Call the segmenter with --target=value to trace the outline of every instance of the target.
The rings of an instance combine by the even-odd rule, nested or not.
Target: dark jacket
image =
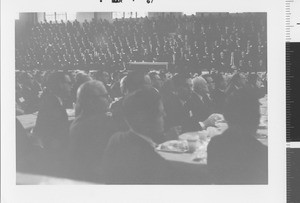
[[[103,173],[105,178],[105,182],[109,184],[165,184],[172,183],[172,181],[176,181],[176,176],[169,162],[164,159],[157,153],[152,145],[145,139],[131,132],[121,133],[114,134],[111,138],[109,143],[106,149],[103,159]]]
[[[41,103],[38,114],[34,130],[34,134],[41,138],[45,148],[55,148],[62,147],[67,141],[69,133],[69,125],[68,116],[65,109],[62,105],[57,97],[51,93],[45,90],[41,97]]]
[[[205,103],[204,98],[192,91],[191,96],[185,104],[184,106],[186,110],[186,111],[190,112],[191,120],[193,123],[193,125],[189,125],[191,129],[188,131],[195,131],[202,130],[199,124],[200,120],[202,122],[206,120],[210,114],[210,110],[209,105]]]
[[[110,137],[114,132],[114,126],[111,118],[105,114],[99,114],[92,115],[87,117],[82,116],[82,115],[76,118],[71,125],[70,130],[70,135],[66,162],[68,170],[68,174],[72,177],[70,178],[81,179],[87,181],[99,181],[99,177],[95,173],[98,165],[101,161],[102,156]]]
[[[254,136],[250,135],[245,135],[234,132],[230,128],[222,134],[216,137],[213,137],[208,145],[207,152],[207,164],[210,171],[215,180],[216,184],[268,184],[268,148],[258,141]]]

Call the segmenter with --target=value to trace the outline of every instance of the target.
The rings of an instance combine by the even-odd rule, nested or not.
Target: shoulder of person
[[[41,96],[42,105],[43,104],[53,104],[58,103],[59,105],[59,101],[57,97],[51,93],[47,91],[44,91]]]
[[[215,148],[216,146],[218,149],[220,144],[221,149],[223,145],[224,147],[224,143],[229,142],[230,136],[229,137],[229,132],[226,132],[226,131],[222,134],[211,138],[211,139],[208,145],[208,149],[211,148]]]

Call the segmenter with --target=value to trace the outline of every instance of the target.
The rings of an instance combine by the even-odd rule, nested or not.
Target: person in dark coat
[[[70,123],[69,122],[67,113],[65,108],[63,102],[67,100],[66,98],[70,96],[71,86],[71,82],[69,77],[65,73],[61,72],[55,72],[50,74],[47,80],[46,84],[46,88],[43,93],[41,97],[41,104],[38,113],[37,117],[36,124],[33,130],[33,135],[37,140],[37,142],[41,149],[36,160],[38,163],[36,167],[38,172],[46,175],[59,176],[63,176],[64,169],[62,163],[68,141]]]
[[[67,142],[67,138],[69,133],[69,125],[68,116],[64,107],[63,102],[65,98],[70,96],[71,87],[70,83],[70,79],[65,73],[59,72],[53,72],[49,77],[47,81],[46,88],[41,97],[41,102],[37,117],[36,124],[32,133],[40,139],[42,147],[56,151],[54,150],[61,148]]]
[[[70,127],[70,133],[67,157],[68,176],[72,178],[86,181],[95,182],[100,181],[95,172],[100,161],[106,146],[110,137],[114,132],[114,127],[112,119],[108,112],[108,93],[103,83],[99,81],[93,80],[94,81],[89,81],[81,85],[78,90],[76,106],[77,107],[76,111],[78,115],[72,123]]]
[[[192,96],[189,100],[186,105],[186,108],[191,112],[193,120],[199,121],[203,121],[210,116],[213,112],[213,107],[212,100],[210,96],[208,86],[206,81],[202,76],[198,76],[198,77],[192,79],[192,88],[193,92]]]
[[[157,144],[156,140],[159,140],[164,131],[164,117],[165,115],[161,98],[157,90],[152,87],[145,87],[127,96],[123,102],[125,120],[128,124],[130,130],[126,132],[120,132],[115,134],[111,137],[108,145],[105,151],[102,164],[103,168],[102,172],[106,184],[181,184],[192,183],[196,180],[201,184],[200,174],[191,173],[191,171],[187,170],[182,171],[181,164],[176,165],[176,162],[167,161],[156,152],[155,148]],[[184,165],[191,165],[182,163]]]
[[[124,96],[120,98],[111,103],[110,107],[110,111],[111,111],[113,119],[117,125],[120,132],[121,131],[127,131],[128,127],[125,121],[124,122],[122,103],[126,95],[127,95],[147,85],[151,85],[151,81],[149,77],[146,73],[138,71],[132,71],[134,72],[129,72],[126,76],[121,79],[120,84],[120,88],[123,95]]]
[[[89,75],[84,72],[80,71],[82,72],[78,72],[75,77],[75,82],[72,88],[71,93],[71,102],[74,103],[76,102],[77,92],[77,91],[79,87],[79,86],[88,81],[92,80],[92,79]]]
[[[211,92],[211,96],[213,103],[213,104],[214,110],[213,108],[214,113],[218,113],[223,114],[225,101],[227,96],[225,91],[226,87],[226,84],[222,74],[213,74],[212,76],[215,86],[215,87]]]
[[[209,170],[214,178],[214,184],[268,184],[268,148],[255,138],[256,133],[260,118],[259,103],[256,93],[249,89],[243,88],[233,93],[228,99],[226,103],[224,117],[228,123],[229,127],[223,134],[212,138],[208,145],[207,152],[207,163]]]
[[[179,89],[174,87],[174,81],[170,79],[168,79],[164,84],[160,90],[160,94],[162,98],[163,103],[166,114],[164,121],[165,132],[166,131],[167,131],[174,127],[179,126],[181,126],[184,133],[189,127],[190,121],[188,111],[184,108],[184,104],[183,103],[180,99],[177,93],[176,89]]]

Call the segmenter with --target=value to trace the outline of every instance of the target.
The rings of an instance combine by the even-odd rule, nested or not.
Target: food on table
[[[157,148],[157,150],[169,152],[173,152],[182,153],[187,152],[189,148],[188,147],[188,143],[186,141],[178,140],[173,140],[160,144]]]

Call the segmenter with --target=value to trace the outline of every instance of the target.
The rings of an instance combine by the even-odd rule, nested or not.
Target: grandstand
[[[143,14],[144,17],[138,17],[137,13],[131,13],[130,17],[114,13],[78,13],[69,20],[66,12],[64,18],[54,12],[54,17],[45,13],[20,13],[20,19],[16,21],[16,70],[104,70],[111,73],[127,68],[129,62],[168,62],[170,70],[177,72],[186,69],[195,72],[200,72],[204,70],[216,70],[224,72],[230,72],[234,69],[250,72],[266,71],[267,62],[266,13],[241,13],[237,14],[225,13],[199,13],[189,16],[178,13],[153,13]]]

